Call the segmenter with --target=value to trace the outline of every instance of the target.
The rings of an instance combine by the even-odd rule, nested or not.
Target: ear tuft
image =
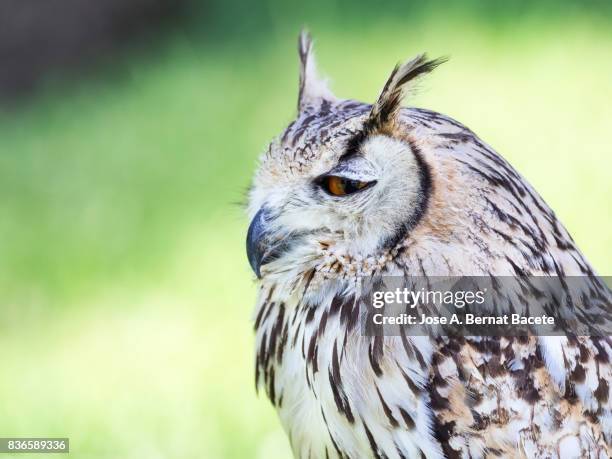
[[[372,129],[381,129],[393,123],[399,111],[401,102],[404,94],[406,85],[416,80],[421,76],[430,72],[440,65],[448,60],[447,58],[440,58],[432,60],[428,60],[426,54],[421,54],[400,66],[398,64],[393,70],[381,92],[380,96],[373,106],[367,124]]]
[[[337,99],[328,88],[326,80],[321,79],[317,73],[316,65],[311,36],[307,31],[303,30],[299,35],[298,44],[298,50],[300,61],[300,74],[298,104],[298,112],[302,111],[305,106],[319,104],[324,100],[333,101]]]

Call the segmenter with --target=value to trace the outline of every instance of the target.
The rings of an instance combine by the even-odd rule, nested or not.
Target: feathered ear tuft
[[[298,49],[300,60],[300,74],[298,104],[298,112],[302,111],[306,105],[314,105],[320,103],[324,100],[333,101],[337,99],[328,88],[326,80],[320,79],[317,73],[316,65],[311,36],[307,31],[303,30],[299,35],[298,44]]]
[[[372,107],[369,118],[367,122],[369,128],[373,130],[381,130],[393,123],[399,111],[401,102],[404,94],[406,84],[413,81],[419,77],[430,72],[440,65],[448,60],[447,58],[440,58],[432,60],[428,60],[426,54],[422,54],[401,65],[397,65],[392,72],[381,92],[379,97]]]

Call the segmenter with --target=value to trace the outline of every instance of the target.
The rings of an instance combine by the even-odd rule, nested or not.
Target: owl
[[[393,69],[374,104],[336,98],[317,74],[310,36],[303,32],[299,39],[300,76],[296,119],[269,145],[261,157],[249,194],[248,259],[257,279],[258,293],[254,322],[256,337],[255,379],[257,387],[264,390],[277,411],[296,458],[609,458],[612,451],[612,420],[610,396],[612,341],[608,335],[589,336],[572,334],[549,336],[380,335],[364,333],[361,325],[369,293],[386,275],[404,281],[442,276],[480,276],[505,277],[525,283],[531,277],[584,279],[582,299],[606,299],[598,308],[581,311],[594,322],[610,323],[610,293],[547,204],[512,166],[468,128],[447,116],[421,108],[401,108],[402,99],[417,80],[444,62],[421,55]],[[524,291],[499,307],[515,308],[526,302]]]

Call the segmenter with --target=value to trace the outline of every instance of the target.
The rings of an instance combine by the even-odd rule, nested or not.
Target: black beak
[[[266,227],[267,211],[262,207],[257,213],[252,220],[248,229],[246,243],[247,256],[250,264],[257,277],[261,278],[260,268],[267,249],[266,235],[267,235]]]
[[[266,208],[262,207],[253,218],[248,229],[246,243],[247,257],[252,268],[257,277],[261,279],[261,272],[260,270],[262,266],[275,260],[291,249],[292,245],[300,236],[295,234],[279,235],[277,231],[270,231],[273,225],[274,218]]]

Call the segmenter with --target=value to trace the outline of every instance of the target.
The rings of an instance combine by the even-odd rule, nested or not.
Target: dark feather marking
[[[334,342],[334,346],[332,356],[332,364],[328,371],[328,375],[332,392],[337,409],[344,415],[351,424],[354,423],[355,419],[351,409],[350,404],[343,388],[340,372],[340,367],[337,348],[337,342]]]
[[[313,375],[318,371],[318,350],[317,335],[315,332],[311,337],[310,342],[308,347],[307,358],[307,363],[311,365],[313,369]]]
[[[258,311],[254,325],[254,329],[257,331],[261,323],[264,313],[269,306],[269,304],[266,300],[261,306]]]
[[[580,353],[580,362],[582,363],[586,363],[588,360],[591,354],[591,353],[587,347],[581,344],[579,347]]]
[[[345,302],[343,304],[340,310],[340,321],[341,325],[346,326],[352,313],[352,310],[356,308],[355,307],[354,303],[347,298]]]
[[[425,369],[427,366],[423,357],[421,353],[417,347],[415,347],[417,346],[413,347],[415,354],[415,356],[419,364],[422,369]]]
[[[597,350],[598,352],[594,359],[601,364],[605,364],[609,363],[609,356],[606,350],[605,350],[598,337],[593,337],[592,342],[594,346]]]
[[[468,128],[462,124],[455,120],[440,113],[430,110],[422,108],[410,108],[408,110],[411,117],[419,119],[424,119],[430,121],[441,121],[449,124],[459,129],[470,133],[475,136],[475,134]]]
[[[315,274],[315,270],[313,269],[312,269],[305,274],[306,282],[304,289],[302,293],[302,297],[304,297],[308,289]]]
[[[422,391],[406,373],[402,368],[400,368],[400,372],[401,372],[403,377],[408,385],[410,389],[415,395],[421,393]]]
[[[321,408],[321,413],[324,423],[326,427],[331,441],[334,448],[341,459],[343,459],[348,456],[341,451],[332,434],[330,429],[325,415],[323,409],[322,405]]]
[[[268,395],[272,403],[272,404],[276,406],[276,401],[275,380],[275,373],[274,366],[271,366],[269,370],[269,378]]]
[[[258,313],[257,316],[255,323],[255,330],[257,330],[258,329],[260,325],[265,311],[269,305],[271,297],[275,289],[274,285],[273,287],[271,287],[266,298],[262,304]]]
[[[448,381],[440,375],[438,366],[436,364],[433,368],[433,373],[431,381],[434,387],[438,387],[443,388],[448,386]]]
[[[294,330],[294,335],[292,341],[292,347],[294,347],[295,348],[297,344],[297,339],[299,338],[301,329],[302,327],[302,322],[299,322],[295,331]]]
[[[315,307],[309,307],[306,314],[305,320],[305,324],[308,324],[313,321],[315,314]]]
[[[510,373],[515,379],[515,383],[517,391],[517,395],[525,400],[532,405],[541,399],[539,391],[535,386],[533,378],[530,369],[532,359],[523,359],[525,367],[524,369],[517,370]]]
[[[328,313],[329,310],[325,310],[321,315],[318,328],[317,330],[317,334],[319,337],[322,336],[325,331],[327,323]]]
[[[256,388],[259,384],[260,372],[261,369],[264,373],[264,382],[266,381],[267,367],[266,347],[267,343],[267,331],[264,331],[256,358]]]
[[[490,205],[493,210],[494,215],[501,221],[507,224],[512,228],[519,227],[524,233],[533,237],[533,241],[536,243],[537,247],[541,250],[545,250],[545,245],[543,241],[535,237],[533,230],[524,224],[518,219],[510,214],[503,211],[492,201],[485,197],[485,201]]]
[[[415,423],[414,421],[407,411],[400,407],[398,409],[406,426],[408,430],[411,430],[415,428]]]
[[[574,370],[571,372],[570,376],[570,380],[575,383],[582,383],[585,381],[586,377],[586,373],[585,369],[581,364],[577,363],[575,366]]]
[[[563,398],[571,404],[576,404],[578,401],[578,397],[576,393],[574,384],[567,382],[566,385],[565,392]]]
[[[447,409],[450,407],[448,399],[440,395],[440,394],[435,386],[431,386],[429,391],[430,395],[430,402],[431,408],[437,411]]]
[[[332,317],[336,315],[340,310],[342,306],[343,302],[343,299],[339,296],[334,296],[331,303],[330,307],[330,311],[329,315]]]
[[[453,449],[450,445],[450,439],[453,437],[455,428],[455,422],[451,421],[443,424],[436,418],[434,418],[435,423],[434,428],[434,433],[436,438],[440,444],[445,455],[446,459],[462,459],[462,455],[460,451]]]
[[[608,382],[604,379],[599,379],[598,388],[594,391],[594,395],[598,402],[603,405],[608,402],[609,396],[609,386]]]
[[[281,334],[281,339],[278,345],[276,359],[279,364],[282,360],[283,355],[285,350],[288,339],[288,322],[285,322]]]
[[[418,166],[419,188],[418,196],[413,209],[411,215],[407,221],[402,222],[393,235],[382,243],[382,248],[389,249],[394,247],[404,240],[412,230],[425,215],[429,204],[429,198],[432,193],[433,183],[431,177],[431,172],[429,166],[425,161],[422,154],[415,143],[410,141],[409,143]]]
[[[392,413],[392,411],[388,405],[385,401],[378,387],[376,385],[376,391],[382,406],[384,412],[390,423],[392,427],[398,427],[399,425],[398,421],[395,418]]]
[[[525,277],[528,275],[527,274],[524,269],[521,268],[516,262],[506,255],[505,258],[512,267],[516,275],[520,277]]]
[[[406,336],[405,331],[405,327],[400,327],[400,335],[403,347],[405,351],[407,356],[410,360],[414,359],[415,356],[412,344],[409,342],[407,337]]]
[[[281,138],[281,143],[284,143],[286,140],[291,131],[297,120],[294,120],[288,125],[283,134]]]
[[[383,373],[380,364],[380,360],[383,355],[383,338],[380,336],[374,336],[369,346],[368,351],[368,355],[371,367],[376,375],[380,377]]]
[[[285,311],[284,303],[280,303],[278,309],[277,315],[274,324],[270,330],[268,346],[266,353],[266,359],[274,355],[278,356],[277,351],[277,344],[278,340],[283,328]]]
[[[386,459],[387,457],[380,449],[377,444],[372,434],[364,420],[362,418],[362,423],[372,451],[373,453],[375,458],[380,459]]]

